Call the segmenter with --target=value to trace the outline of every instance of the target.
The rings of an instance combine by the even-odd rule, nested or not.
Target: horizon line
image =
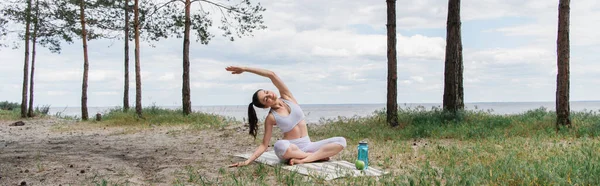
[[[483,101],[479,102],[465,102],[465,104],[478,104],[499,103],[555,103],[555,101],[494,101],[496,102],[490,101]],[[302,105],[380,105],[384,105],[388,103],[311,103],[309,104],[299,104]],[[402,102],[397,105],[412,104],[442,104],[442,102],[411,102],[413,103],[406,102]],[[226,104],[224,105],[192,105],[192,107],[215,106],[245,106],[247,105]],[[158,105],[154,104],[152,105],[142,106],[145,107],[154,106],[165,107],[179,107],[183,105]],[[569,102],[600,102],[600,100],[575,100]],[[117,106],[100,106],[94,105],[87,107],[109,107],[111,108],[122,107],[121,105]],[[65,106],[49,106],[51,107],[55,107],[76,108],[81,108],[80,106],[76,106],[72,107],[67,105]],[[133,109],[134,107],[129,106]]]

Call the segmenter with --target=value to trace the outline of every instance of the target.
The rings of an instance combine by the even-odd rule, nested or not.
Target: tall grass
[[[18,110],[0,110],[0,120],[16,120],[20,118],[20,111]]]
[[[399,176],[403,179],[422,184],[429,184],[443,181],[450,185],[479,185],[486,184],[529,185],[600,185],[598,178],[600,174],[600,160],[599,155],[600,143],[596,140],[589,141],[585,140],[562,144],[544,140],[532,140],[524,138],[517,138],[499,143],[495,141],[487,141],[476,143],[469,143],[459,146],[453,144],[444,146],[438,145],[432,148],[427,148],[422,151],[427,157],[427,161],[421,161],[417,163],[419,169],[412,170],[412,174]],[[494,144],[499,144],[497,148]]]
[[[487,111],[466,111],[460,112],[455,115],[448,113],[437,107],[428,110],[421,107],[409,108],[399,109],[398,116],[400,124],[400,128],[390,128],[386,123],[386,111],[377,111],[370,117],[341,118],[336,120],[326,120],[326,124],[319,130],[312,130],[313,135],[324,135],[333,133],[359,139],[367,138],[371,140],[403,140],[423,138],[468,140],[483,139],[503,139],[513,137],[550,137],[555,136],[596,137],[600,135],[600,114],[595,111],[572,112],[571,117],[574,127],[569,130],[562,130],[557,134],[555,127],[556,114],[543,108],[531,110],[520,114],[506,115],[497,115]]]
[[[41,106],[36,106],[34,110],[34,113],[36,113],[36,115],[48,115],[50,109],[50,105],[43,105]]]
[[[520,114],[506,115],[495,115],[488,111],[465,111],[454,115],[437,108],[427,109],[419,107],[400,109],[398,113],[401,126],[396,128],[389,127],[386,123],[385,111],[378,111],[369,117],[339,118],[335,120],[322,120],[325,124],[318,126],[309,126],[309,134],[313,140],[317,140],[337,136],[345,136],[348,142],[347,148],[336,158],[352,162],[356,159],[358,141],[367,139],[369,143],[370,165],[390,172],[380,177],[350,177],[327,181],[318,177],[304,176],[285,170],[280,166],[273,167],[255,163],[241,168],[219,169],[218,176],[203,173],[201,166],[190,165],[177,173],[173,185],[600,185],[600,114],[595,111],[572,112],[571,116],[573,128],[555,131],[555,114],[543,108],[531,110]],[[185,117],[180,110],[168,110],[155,107],[145,108],[145,119],[137,118],[132,111],[124,113],[119,109],[111,110],[105,117],[106,121],[121,125],[157,123],[167,124],[188,123],[194,124],[227,121],[218,116],[195,113]]]
[[[330,121],[325,125],[309,132],[312,138],[324,138],[328,136],[343,136],[347,138],[349,146],[342,158],[351,161],[356,157],[356,145],[359,140],[368,139],[371,147],[372,164],[390,170],[395,184],[420,185],[600,185],[600,114],[595,111],[571,112],[573,128],[555,131],[555,113],[541,108],[514,115],[497,115],[483,111],[466,111],[453,115],[438,108],[426,109],[422,108],[400,109],[398,114],[401,127],[391,128],[385,123],[385,111],[378,111],[371,117],[357,118],[344,118]],[[346,184],[353,179],[343,179],[335,183]],[[383,183],[387,179],[379,179],[378,184]],[[356,178],[361,182],[369,178]]]
[[[19,103],[4,101],[0,103],[0,120],[16,120],[20,119],[20,107],[21,105]],[[34,117],[43,117],[48,115],[50,107],[50,105],[45,105],[41,106],[36,106],[33,111]]]
[[[177,175],[173,185],[600,185],[600,167],[600,114],[594,111],[575,112],[571,113],[574,128],[555,131],[555,114],[541,108],[514,115],[495,115],[487,111],[466,111],[455,115],[447,113],[438,108],[429,109],[415,108],[399,110],[398,115],[402,125],[398,128],[391,128],[385,123],[385,111],[376,111],[372,117],[339,118],[335,120],[323,120],[326,124],[319,126],[310,126],[309,134],[314,141],[334,136],[345,136],[348,141],[348,146],[338,158],[352,162],[356,157],[356,144],[360,141],[368,138],[370,149],[370,164],[391,173],[378,177],[350,177],[327,181],[319,177],[305,176],[285,170],[280,166],[273,167],[255,163],[249,166],[229,169],[221,168],[217,177],[203,174],[200,167],[188,166]]]
[[[142,117],[138,116],[133,109],[124,112],[123,108],[114,108],[108,111],[102,118],[102,124],[117,126],[130,126],[143,125],[148,126],[153,125],[157,126],[164,125],[189,125],[200,128],[210,128],[226,126],[233,122],[235,122],[233,118],[199,112],[194,112],[185,116],[182,109],[168,109],[159,107],[153,105],[142,109]]]

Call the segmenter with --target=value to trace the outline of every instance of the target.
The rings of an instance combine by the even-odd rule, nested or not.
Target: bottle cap
[[[362,140],[358,143],[361,144],[368,144],[367,140],[365,139],[363,140]]]

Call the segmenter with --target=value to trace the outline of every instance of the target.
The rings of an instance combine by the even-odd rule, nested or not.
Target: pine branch
[[[155,8],[153,12],[147,15],[149,16],[146,17],[150,17],[159,10],[171,3],[179,1],[184,3],[186,3],[181,0],[172,0],[168,2],[163,4],[160,6],[156,8]]]
[[[195,2],[199,2],[200,1],[208,3],[218,7],[222,9],[226,9],[226,10],[234,12],[245,15],[252,15],[238,10],[237,9],[232,7],[233,6],[228,7],[225,5],[219,4],[211,1],[205,0],[194,0],[192,1],[191,2],[191,3]]]

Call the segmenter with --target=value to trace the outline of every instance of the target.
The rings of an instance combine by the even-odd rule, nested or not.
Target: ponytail
[[[254,103],[250,103],[248,109],[249,130],[249,134],[256,138],[258,126],[257,125],[258,120],[253,104]]]
[[[263,89],[259,89],[253,94],[252,101],[249,105],[248,110],[249,130],[249,134],[256,138],[258,127],[257,122],[258,124],[258,119],[255,111],[254,106],[262,108],[264,108],[264,104],[260,103],[258,96],[258,92],[262,90]]]

